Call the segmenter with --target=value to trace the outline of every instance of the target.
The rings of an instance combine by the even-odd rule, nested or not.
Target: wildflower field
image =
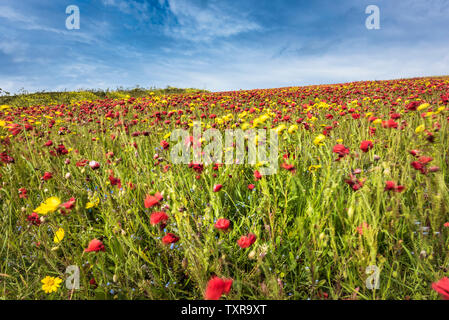
[[[150,92],[146,95],[60,102],[50,99],[0,105],[0,298],[5,299],[234,299],[449,299],[449,135],[449,77],[439,77],[213,93],[190,90],[182,93]],[[203,165],[199,163],[175,164],[169,159],[174,142],[170,137],[174,129],[192,130],[194,121],[200,122],[203,129],[275,129],[279,137],[278,172],[270,175],[260,174],[265,162]],[[190,149],[195,144],[203,146],[208,142],[190,137],[184,142]],[[265,143],[260,138],[246,143]]]

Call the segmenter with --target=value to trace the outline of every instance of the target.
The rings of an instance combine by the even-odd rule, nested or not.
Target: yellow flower
[[[65,232],[63,228],[59,228],[55,233],[54,240],[55,243],[57,243],[61,242],[64,237],[65,233]]]
[[[425,126],[423,125],[418,126],[415,130],[415,131],[417,134],[423,132],[425,130]]]
[[[380,124],[382,123],[382,119],[377,119],[373,121],[374,126],[375,125]]]
[[[63,280],[58,277],[55,278],[55,277],[48,276],[41,280],[42,284],[43,282],[42,289],[45,293],[47,293],[56,292],[58,288],[59,288],[62,281]]]
[[[312,165],[310,166],[309,166],[308,170],[311,172],[317,171],[316,170],[321,168],[323,166],[319,165]]]
[[[87,203],[86,205],[86,209],[93,208],[91,207],[96,207],[99,203],[99,199],[97,198],[94,199],[94,200]]]
[[[288,128],[283,124],[280,125],[273,130],[278,134],[280,134],[285,130]]]
[[[34,212],[42,215],[47,215],[45,214],[51,213],[57,210],[61,203],[61,200],[57,197],[51,197],[49,198],[48,198],[38,207],[34,210]]]
[[[323,145],[323,141],[324,141],[326,137],[322,134],[320,134],[314,139],[313,143],[316,145]]]
[[[417,109],[419,111],[426,109],[431,105],[427,103],[423,103],[425,104],[421,104]]]
[[[343,143],[343,139],[339,138],[341,139],[337,139],[336,142],[339,144]]]
[[[296,125],[291,125],[288,130],[288,133],[291,134],[297,131],[298,130],[298,126]]]
[[[242,130],[248,130],[246,129],[250,128],[250,124],[246,122],[242,124],[241,127]]]

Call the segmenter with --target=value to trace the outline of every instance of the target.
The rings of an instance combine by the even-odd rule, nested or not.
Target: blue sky
[[[449,75],[449,0],[367,0],[295,0],[244,0],[236,1],[214,0],[68,0],[0,0],[0,88],[12,92],[23,88],[29,91],[90,88],[145,87],[192,87],[217,91],[343,82],[361,80],[373,80],[432,75]],[[365,26],[366,15],[365,10],[368,5],[377,5],[380,9],[380,30],[368,30]],[[80,30],[69,30],[65,28],[66,8],[71,4],[80,8]]]

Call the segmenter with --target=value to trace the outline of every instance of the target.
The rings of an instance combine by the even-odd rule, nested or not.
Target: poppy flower
[[[88,246],[84,251],[85,252],[94,252],[105,251],[105,249],[104,245],[101,240],[96,239],[92,239],[94,240],[91,240]]]
[[[440,294],[444,300],[449,300],[449,279],[446,277],[443,278],[439,280],[439,281],[432,284],[432,288]]]
[[[338,154],[339,158],[339,159],[345,157],[348,153],[349,155],[349,149],[345,147],[345,146],[341,144],[338,144],[333,147],[333,152]]]
[[[356,191],[363,187],[364,183],[366,179],[357,179],[354,175],[350,174],[350,178],[345,180],[345,182],[351,186],[354,191]]]
[[[360,148],[363,152],[367,152],[371,149],[373,148],[373,144],[372,141],[368,140],[366,141],[362,141],[360,147]]]
[[[27,221],[28,221],[33,225],[38,226],[42,223],[41,222],[40,218],[38,214],[34,212],[33,212],[27,217]]]
[[[294,165],[289,164],[285,163],[283,163],[282,162],[281,167],[284,169],[288,171],[294,172],[295,170],[295,169]]]
[[[120,190],[122,188],[121,181],[119,178],[116,178],[112,175],[110,175],[109,178],[109,180],[112,186],[113,186],[117,185]]]
[[[62,204],[63,207],[65,207],[65,209],[69,210],[73,208],[75,204],[76,200],[73,196],[72,198],[68,199],[70,200]]]
[[[394,119],[390,119],[387,121],[382,121],[382,126],[385,128],[392,128],[396,129],[398,127],[398,123],[393,120]]]
[[[145,208],[149,208],[158,205],[161,200],[163,200],[163,196],[158,192],[157,192],[153,195],[147,195],[144,201],[144,204]]]
[[[393,181],[386,181],[385,191],[390,191],[401,192],[406,188],[403,186],[397,186],[395,182]]]
[[[68,154],[68,150],[66,148],[63,144],[58,145],[55,149],[56,153],[59,155],[63,155]]]
[[[253,234],[251,233],[247,235],[249,236],[243,236],[237,241],[238,245],[242,248],[247,248],[253,244],[256,240],[256,236]]]
[[[219,300],[222,295],[224,294],[228,294],[230,291],[233,281],[232,279],[222,279],[215,276],[211,279],[210,279],[207,285],[205,293],[205,299],[208,300]]]
[[[155,212],[151,214],[150,219],[150,223],[153,225],[161,224],[161,227],[165,227],[166,223],[167,222],[169,218],[167,214],[164,212]]]
[[[27,196],[27,189],[25,188],[20,188],[19,190],[18,188],[19,194],[19,198],[25,198],[26,200]]]
[[[255,186],[254,184],[250,184],[249,186],[248,184],[248,189],[251,190],[252,190],[256,187]]]
[[[160,144],[161,146],[164,150],[168,148],[169,147],[169,143],[167,142],[168,141],[162,140]]]
[[[215,228],[222,230],[226,230],[228,229],[230,225],[230,221],[227,219],[221,218],[217,220],[214,226],[215,226]]]
[[[77,161],[75,165],[78,167],[83,167],[87,164],[88,160],[86,159],[82,159],[84,160]]]
[[[43,180],[46,181],[47,181],[52,178],[53,174],[49,172],[45,172],[43,176],[42,177]]]
[[[409,152],[409,153],[416,157],[419,155],[420,151],[418,150],[412,150],[410,151]]]
[[[89,281],[89,283],[93,288],[97,288],[98,286],[95,279],[93,278],[92,277]]]
[[[258,170],[254,171],[255,182],[256,181],[257,181],[261,179],[262,177],[262,176]]]
[[[15,162],[14,158],[13,158],[6,153],[7,152],[4,152],[0,153],[0,161],[1,161],[6,164],[10,163],[14,163]]]
[[[165,244],[168,244],[175,243],[181,239],[172,233],[168,233],[162,238],[162,242]]]
[[[221,190],[222,189],[222,185],[220,184],[216,184],[218,185],[214,185],[213,190],[213,192],[217,192]]]

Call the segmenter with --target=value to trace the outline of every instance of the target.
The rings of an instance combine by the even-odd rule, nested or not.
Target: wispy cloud
[[[166,29],[167,35],[198,41],[203,40],[210,40],[217,37],[228,37],[246,32],[262,30],[262,28],[259,24],[249,19],[244,13],[240,12],[233,7],[226,4],[222,1],[199,2],[183,0],[167,0],[170,10],[176,19],[177,24],[167,24]]]
[[[141,22],[145,21],[151,24],[161,25],[163,32],[168,36],[179,39],[183,39],[197,41],[208,41],[217,38],[224,38],[247,32],[260,30],[263,28],[259,24],[249,18],[245,13],[241,12],[231,5],[227,4],[223,1],[169,0],[160,0],[152,3],[145,1],[141,2],[120,0],[102,0],[103,5],[111,7],[115,7],[122,12],[133,16]]]

